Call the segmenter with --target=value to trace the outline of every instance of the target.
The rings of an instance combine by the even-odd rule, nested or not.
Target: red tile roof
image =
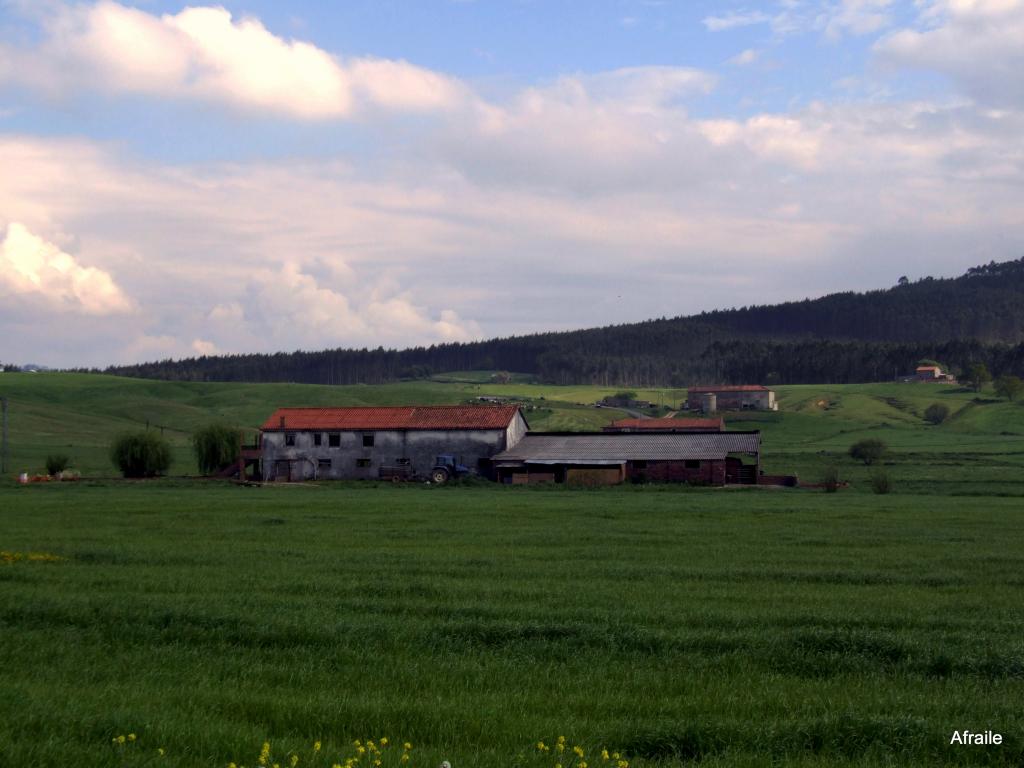
[[[365,430],[416,430],[455,429],[478,430],[505,429],[519,411],[519,406],[441,406],[351,407],[317,408],[281,408],[276,410],[260,428],[264,431]]]
[[[656,418],[646,419],[628,418],[614,421],[608,426],[612,428],[626,429],[675,430],[708,430],[723,431],[725,421],[721,418]]]
[[[736,392],[755,391],[769,391],[768,388],[762,385],[722,385],[720,386],[695,386],[688,389],[689,394],[690,393]]]

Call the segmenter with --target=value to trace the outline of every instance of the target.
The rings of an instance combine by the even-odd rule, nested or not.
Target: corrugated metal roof
[[[629,460],[723,460],[728,453],[759,453],[760,433],[708,432],[704,433],[585,433],[554,435],[526,435],[515,447],[493,456],[494,461],[553,463],[606,463],[610,461],[621,462]]]
[[[762,385],[722,385],[720,386],[693,386],[688,389],[688,393],[704,393],[727,392],[768,391],[768,388]]]
[[[519,410],[519,406],[460,406],[443,405],[435,406],[349,407],[321,408],[278,408],[261,427],[262,431],[365,430],[457,430],[504,429],[512,422]]]
[[[628,429],[659,430],[672,430],[705,429],[720,430],[724,428],[724,420],[720,418],[653,418],[647,419],[627,418],[614,421],[608,426],[615,428]]]

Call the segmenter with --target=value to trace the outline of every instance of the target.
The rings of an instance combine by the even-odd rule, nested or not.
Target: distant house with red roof
[[[912,379],[918,381],[933,383],[956,383],[956,378],[950,374],[943,372],[940,366],[932,365],[920,365],[915,368],[915,373]]]
[[[760,385],[720,385],[718,386],[697,386],[688,388],[687,407],[691,410],[702,410],[708,412],[719,410],[779,410],[774,391]]]
[[[262,477],[266,480],[348,479],[378,479],[384,477],[409,477],[427,475],[440,455],[453,455],[457,463],[469,467],[471,471],[490,476],[490,458],[497,453],[514,447],[528,431],[528,425],[518,406],[435,405],[429,406],[338,407],[332,408],[279,408],[261,426]]]
[[[649,431],[668,432],[720,432],[725,431],[724,419],[720,418],[651,418],[645,419],[631,418],[619,419],[601,429],[605,432],[645,432]]]

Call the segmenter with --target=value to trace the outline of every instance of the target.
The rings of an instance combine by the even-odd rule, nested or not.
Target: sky
[[[199,6],[154,0],[0,0],[0,362],[93,366],[217,354],[382,346],[394,348],[620,323],[891,286],[900,278],[959,275],[972,265],[1024,256],[1024,0],[578,0],[350,0],[335,2],[249,0]]]

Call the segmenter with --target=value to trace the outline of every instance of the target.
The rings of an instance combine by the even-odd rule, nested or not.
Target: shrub
[[[868,438],[859,441],[851,446],[849,450],[849,454],[853,459],[863,461],[865,465],[870,465],[884,456],[887,450],[887,444],[876,438]]]
[[[870,480],[872,491],[877,494],[887,494],[892,490],[893,484],[889,475],[883,470],[876,470],[872,475]]]
[[[118,467],[124,476],[132,478],[151,477],[164,473],[169,467],[171,463],[170,445],[164,438],[153,432],[145,431],[141,432],[124,434],[115,439],[110,450],[110,457],[114,465]]]
[[[826,492],[831,493],[837,492],[839,484],[839,469],[834,465],[829,465],[824,469],[822,477],[822,484]]]
[[[938,425],[944,422],[948,417],[950,412],[947,405],[939,403],[934,403],[927,407],[924,413],[925,420],[934,425]]]
[[[199,469],[202,474],[213,474],[235,461],[238,457],[242,434],[240,430],[225,424],[211,424],[196,432],[192,438],[193,447]]]
[[[995,383],[995,392],[1000,396],[1005,397],[1012,402],[1024,391],[1024,382],[1018,377],[1010,374],[1006,374],[999,377]]]
[[[45,464],[48,475],[54,476],[67,469],[70,465],[70,458],[62,454],[51,454],[46,457]]]

